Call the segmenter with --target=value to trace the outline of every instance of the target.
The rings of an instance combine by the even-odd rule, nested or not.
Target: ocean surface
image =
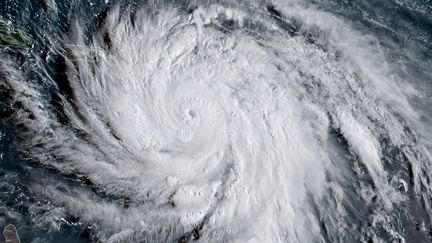
[[[56,0],[0,0],[0,229],[14,225],[22,242],[302,242],[432,242],[432,0],[203,0],[98,1]]]

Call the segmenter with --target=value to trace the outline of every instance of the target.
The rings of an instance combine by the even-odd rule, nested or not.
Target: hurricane
[[[353,242],[430,242],[432,238],[432,167],[432,5],[429,1],[373,0],[348,1],[336,0],[163,0],[127,1],[1,0],[0,13],[0,228],[12,223],[23,242]]]

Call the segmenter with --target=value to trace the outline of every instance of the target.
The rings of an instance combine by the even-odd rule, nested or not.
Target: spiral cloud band
[[[38,202],[27,209],[33,217],[33,224],[51,230],[60,230],[65,224],[87,227],[94,242],[349,242],[375,240],[402,240],[410,235],[404,229],[411,227],[410,215],[414,215],[416,202],[430,197],[427,167],[431,159],[429,143],[418,134],[429,135],[410,99],[421,94],[397,69],[379,38],[364,32],[338,16],[313,4],[302,1],[212,1],[148,2],[133,11],[115,4],[99,17],[96,31],[87,31],[84,19],[72,19],[69,30],[59,42],[47,37],[52,43],[46,57],[33,54],[31,64],[43,81],[24,81],[28,75],[16,66],[10,56],[0,63],[3,87],[8,87],[10,99],[21,106],[9,118],[21,123],[22,151],[28,159],[22,167],[30,176],[27,187],[29,195]],[[429,217],[423,216],[423,224],[429,222]]]

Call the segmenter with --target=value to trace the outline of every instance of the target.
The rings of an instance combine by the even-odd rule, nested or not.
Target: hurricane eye
[[[190,110],[189,109],[188,114],[191,118],[195,118],[197,114],[196,113],[194,110]]]

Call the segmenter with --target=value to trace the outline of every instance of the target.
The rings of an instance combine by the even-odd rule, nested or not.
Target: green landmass
[[[25,49],[29,48],[32,46],[32,42],[30,38],[22,31],[18,29],[12,27],[6,23],[0,20],[0,47],[3,46],[13,47]]]
[[[9,224],[4,228],[3,232],[5,239],[6,243],[20,243],[20,241],[17,230],[15,226],[11,224]]]

